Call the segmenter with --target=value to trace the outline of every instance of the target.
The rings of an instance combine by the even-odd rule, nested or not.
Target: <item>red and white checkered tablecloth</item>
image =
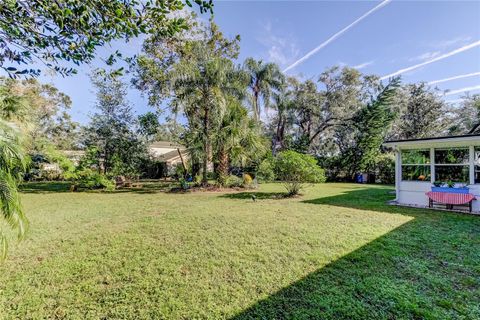
[[[469,203],[470,201],[475,199],[475,196],[471,194],[450,193],[444,192],[431,192],[433,191],[425,193],[427,196],[434,201],[446,204],[459,205]]]

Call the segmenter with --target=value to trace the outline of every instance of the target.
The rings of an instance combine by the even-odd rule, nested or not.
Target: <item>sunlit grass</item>
[[[262,196],[254,203],[249,193],[237,194],[208,193],[166,194],[149,184],[145,190],[116,193],[70,193],[58,188],[27,188],[22,200],[32,225],[27,241],[11,247],[8,261],[0,267],[0,318],[157,318],[180,319],[205,318],[310,318],[315,314],[325,318],[378,316],[383,317],[474,317],[479,314],[480,257],[475,247],[480,247],[480,219],[475,217],[387,206],[384,202],[392,197],[390,188],[339,184],[324,184],[307,189],[303,197],[294,199],[271,199],[271,195],[282,191],[282,185],[270,184],[261,186]]]

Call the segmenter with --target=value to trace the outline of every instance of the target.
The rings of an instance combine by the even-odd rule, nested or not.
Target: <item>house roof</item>
[[[447,136],[416,139],[394,140],[386,141],[383,145],[387,147],[403,147],[407,148],[412,147],[417,147],[421,146],[425,147],[452,146],[457,146],[480,145],[480,134],[466,134],[468,135]]]
[[[158,159],[167,162],[169,162],[177,159],[179,156],[178,150],[174,150],[158,156]],[[181,150],[182,156],[185,156],[186,154],[184,150]]]
[[[184,149],[185,147],[179,144],[169,141],[155,141],[151,143],[149,147],[152,148],[167,148],[178,149],[176,148]]]

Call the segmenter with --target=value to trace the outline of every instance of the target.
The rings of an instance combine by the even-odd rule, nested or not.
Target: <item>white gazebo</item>
[[[396,202],[399,204],[425,207],[429,205],[429,200],[425,193],[431,190],[433,182],[454,182],[456,187],[468,186],[470,193],[476,196],[477,200],[473,200],[473,212],[480,213],[480,134],[475,135],[468,135],[405,140],[387,141],[384,146],[392,148],[396,153],[395,174]]]

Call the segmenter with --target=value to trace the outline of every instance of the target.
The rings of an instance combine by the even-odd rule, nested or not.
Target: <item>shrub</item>
[[[253,179],[251,175],[247,173],[246,172],[243,176],[243,183],[247,185],[251,185],[253,181]]]
[[[123,176],[130,180],[138,179],[138,178],[140,174],[139,169],[136,165],[132,165],[132,163],[127,163],[122,160],[118,154],[116,154],[112,156],[111,161],[111,167],[108,173],[109,176],[114,177],[119,176]]]
[[[106,176],[94,171],[90,169],[84,169],[76,173],[75,181],[78,187],[89,189],[103,189],[107,191],[111,191],[115,189],[115,182],[112,180],[107,178]]]
[[[247,173],[246,172],[243,176],[243,186],[247,188],[251,188],[253,185],[253,181],[254,181],[251,175]]]
[[[383,154],[378,156],[375,162],[376,170],[379,176],[377,176],[381,183],[386,184],[395,184],[395,162],[393,154]]]
[[[190,186],[186,179],[182,177],[180,177],[179,180],[180,184],[180,188],[185,191],[187,191],[190,187]]]
[[[53,181],[56,180],[71,180],[71,175],[75,170],[75,164],[60,151],[53,146],[47,144],[40,153],[35,153],[30,156],[31,164],[30,169],[25,178],[28,180],[32,179],[39,180]]]
[[[170,176],[176,178],[174,179],[179,179],[185,175],[185,171],[182,164],[180,163],[178,163],[170,167],[168,174]]]
[[[259,181],[265,182],[272,181],[276,179],[275,172],[275,166],[274,159],[272,158],[267,158],[261,162],[257,169],[257,174],[256,176]]]
[[[225,180],[225,184],[223,184],[227,187],[242,187],[244,182],[243,179],[237,176],[233,175],[229,175]]]
[[[50,181],[55,181],[63,179],[63,176],[61,170],[47,169],[42,171],[41,172],[41,177],[43,180]]]
[[[275,162],[275,170],[278,179],[283,181],[286,189],[287,189],[287,195],[290,196],[297,195],[304,186],[305,183],[318,183],[325,182],[326,179],[324,170],[317,165],[315,158],[309,155],[303,154],[293,151],[285,151],[279,153]]]

